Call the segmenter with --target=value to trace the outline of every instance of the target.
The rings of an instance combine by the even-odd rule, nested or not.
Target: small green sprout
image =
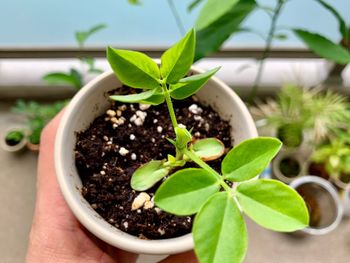
[[[12,146],[16,145],[21,142],[24,138],[25,136],[24,131],[20,129],[15,129],[17,130],[12,130],[8,132],[5,136],[5,140],[8,145]]]
[[[243,212],[263,227],[277,231],[288,232],[299,230],[307,226],[309,221],[308,211],[304,201],[298,193],[286,185],[276,180],[262,179],[255,179],[264,169],[281,148],[282,144],[277,138],[256,138],[244,141],[229,151],[222,161],[220,174],[212,168],[205,162],[222,157],[226,149],[220,140],[209,138],[194,141],[190,131],[178,124],[172,103],[172,99],[184,99],[196,93],[220,68],[216,68],[206,72],[186,77],[193,62],[195,45],[195,30],[190,30],[185,37],[163,54],[160,67],[150,58],[144,54],[138,52],[108,48],[107,53],[108,60],[118,79],[126,85],[136,89],[141,89],[140,93],[129,95],[113,95],[111,99],[128,103],[143,103],[157,105],[166,102],[171,120],[175,133],[175,139],[168,138],[169,142],[175,146],[176,156],[168,155],[167,160],[153,160],[137,169],[134,173],[131,180],[131,187],[138,191],[146,190],[165,177],[169,176],[156,191],[154,200],[156,205],[163,210],[176,215],[185,216],[196,214],[192,230],[195,246],[195,251],[201,263],[218,262],[222,263],[231,262],[237,263],[243,261],[247,248],[247,232],[243,216]],[[194,162],[201,168],[191,168],[181,169],[172,174],[172,169],[182,167],[188,161]]]

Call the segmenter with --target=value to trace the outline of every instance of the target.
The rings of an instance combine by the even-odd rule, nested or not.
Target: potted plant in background
[[[348,144],[349,140],[344,140],[344,137],[337,137],[322,145],[316,148],[311,157],[312,161],[317,164],[320,164],[324,171],[321,170],[321,174],[326,171],[331,181],[338,187],[343,190],[347,188],[350,182],[350,145]]]
[[[35,152],[39,151],[40,145],[40,136],[42,130],[45,126],[67,103],[67,101],[60,101],[50,104],[43,105],[33,101],[27,102],[22,100],[18,100],[15,105],[12,109],[12,111],[21,115],[25,116],[26,120],[26,128],[25,128],[28,132],[28,136],[27,145],[28,149]]]
[[[1,145],[2,149],[9,152],[18,152],[24,149],[27,141],[25,132],[23,128],[11,128],[2,136]]]
[[[301,231],[304,233],[314,235],[324,235],[336,229],[340,223],[343,215],[344,210],[337,191],[331,183],[322,178],[314,176],[303,176],[305,177],[297,178],[289,185],[296,190],[304,199],[308,209],[310,217],[309,226]]]
[[[260,127],[267,130],[268,135],[274,135],[283,141],[285,146],[281,154],[283,157],[276,158],[273,163],[274,175],[281,180],[288,183],[296,176],[300,176],[301,171],[305,173],[305,168],[298,168],[297,171],[291,172],[290,171],[295,168],[297,162],[299,167],[305,167],[315,146],[332,137],[333,133],[336,129],[342,128],[349,118],[349,103],[345,96],[329,91],[323,91],[319,88],[304,89],[293,85],[288,85],[281,90],[276,100],[268,99],[266,103],[259,102],[256,106],[251,108],[252,113]],[[286,157],[293,160],[290,164],[289,174],[285,174],[280,170],[281,165],[280,162]],[[288,162],[284,162],[283,167],[288,166]]]
[[[195,34],[192,29],[184,38],[162,55],[160,67],[144,54],[133,51],[108,49],[108,59],[117,77],[110,73],[102,75],[82,89],[72,101],[65,112],[57,134],[55,149],[55,160],[58,179],[65,198],[79,220],[94,234],[110,244],[136,253],[169,254],[192,249],[192,237],[189,233],[194,216],[193,233],[196,254],[201,262],[242,262],[247,246],[246,228],[237,201],[245,213],[262,226],[279,231],[293,231],[304,228],[308,223],[308,213],[302,198],[293,190],[280,182],[272,180],[251,180],[259,174],[280,149],[282,143],[272,138],[258,138],[244,141],[255,136],[255,129],[244,105],[233,92],[218,80],[210,78],[218,69],[202,72],[192,68],[195,44]],[[135,233],[135,229],[144,218],[149,219],[144,229],[154,229],[155,239],[150,240],[148,236]],[[226,148],[232,146],[232,135],[236,146],[223,157]],[[117,102],[109,103],[106,96]],[[86,199],[81,199],[81,191]],[[170,228],[164,229],[165,224]]]

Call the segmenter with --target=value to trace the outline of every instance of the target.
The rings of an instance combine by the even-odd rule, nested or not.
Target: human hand
[[[65,202],[62,195],[55,175],[54,162],[54,144],[56,133],[62,112],[49,123],[42,133],[38,165],[37,180],[37,195],[36,204],[26,259],[26,263],[62,263],[66,262],[73,263],[93,263],[97,262],[106,263],[132,263],[136,262],[138,255],[115,248],[98,239],[90,233],[79,223],[70,210]],[[187,252],[182,254],[171,256],[162,261],[162,263],[173,263],[177,262],[190,263],[196,263],[197,261],[193,252]]]

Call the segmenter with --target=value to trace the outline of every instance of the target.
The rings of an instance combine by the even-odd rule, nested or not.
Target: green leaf
[[[347,27],[347,25],[345,21],[338,11],[336,9],[326,2],[322,0],[315,0],[319,3],[325,8],[331,12],[335,17],[338,21],[339,25],[339,31],[342,35],[345,41],[349,41],[349,33]]]
[[[237,2],[236,0],[228,0],[222,1],[218,4],[217,0],[209,0],[203,8],[196,23],[196,28],[197,32],[196,37],[196,46],[195,61],[212,53],[218,51],[221,46],[232,34],[238,30],[240,25],[245,19],[254,9],[256,6],[255,0],[241,0]]]
[[[345,64],[350,63],[350,53],[345,48],[338,44],[334,43],[325,37],[316,33],[315,33],[300,29],[293,29],[294,33],[315,53],[321,57],[335,62],[339,64]]]
[[[60,72],[56,72],[50,73],[44,76],[43,75],[43,79],[51,85],[55,85],[66,84],[74,87],[78,89],[82,87],[82,77],[80,73],[76,70],[75,69],[71,69],[69,75],[68,73]]]
[[[210,70],[206,72],[181,79],[177,84],[173,85],[170,86],[170,94],[172,98],[180,100],[184,99],[194,94],[207,83],[207,82],[220,68],[221,67],[217,67],[215,68]]]
[[[277,34],[276,33],[273,37],[273,38],[281,41],[282,40],[287,40],[288,38],[289,37],[285,34],[281,33]]]
[[[140,5],[141,4],[139,0],[128,0],[129,3],[133,5]]]
[[[223,143],[219,140],[215,138],[208,138],[204,139],[196,140],[193,144],[193,150],[197,156],[199,156],[202,160],[207,161],[215,160],[219,158],[223,155],[225,151],[225,147]]]
[[[202,0],[194,0],[188,5],[187,9],[189,13],[190,12],[194,9],[202,2],[204,1]]]
[[[158,65],[149,57],[142,53],[134,51],[115,49],[108,47],[107,52],[107,58],[114,72],[121,82],[133,88],[152,89],[158,88],[160,86],[159,82],[160,76]]]
[[[176,148],[178,149],[182,149],[186,148],[188,143],[192,140],[192,136],[190,132],[185,128],[175,127],[176,141]]]
[[[177,43],[169,49],[165,51],[161,58],[161,63],[160,70],[162,78],[167,80],[165,81],[171,84],[175,83],[180,79],[186,75],[190,68],[193,62],[194,54],[195,50],[195,32],[193,28]]]
[[[152,89],[141,93],[128,95],[114,95],[110,96],[110,99],[117,101],[128,103],[141,103],[141,101],[143,101],[151,97],[156,91],[156,89]]]
[[[131,180],[131,186],[134,190],[138,191],[142,191],[146,190],[150,188],[156,183],[159,181],[169,173],[169,168],[163,166],[163,161],[155,161],[153,160],[148,163],[138,168],[133,174]]]
[[[104,24],[99,24],[95,26],[86,31],[77,31],[75,34],[76,40],[81,47],[83,46],[89,37],[101,30],[106,28],[108,26]]]
[[[204,204],[195,218],[192,232],[195,245],[195,251],[200,262],[205,263],[237,263],[242,262],[245,256],[247,248],[247,230],[241,213],[236,203],[228,193],[224,192],[221,192],[214,195]]]
[[[304,201],[300,195],[293,189],[279,181],[268,179],[259,179],[246,182],[240,184],[237,189],[237,196],[243,211],[257,223],[264,227],[275,231],[290,232],[302,229],[308,226],[309,220],[308,210]]]
[[[171,175],[158,189],[155,195],[155,204],[160,208],[170,213],[177,215],[190,215],[196,213],[200,208],[208,199],[210,196],[219,191],[220,187],[219,180],[213,175],[203,169],[193,168],[181,170]]]
[[[145,104],[156,105],[162,104],[165,100],[165,96],[164,96],[162,91],[161,89],[157,89],[155,93],[150,97],[146,99],[141,101],[141,103]]]
[[[244,181],[251,179],[260,174],[272,159],[278,152],[283,144],[279,140],[275,138],[264,137],[260,137],[246,140],[235,147],[226,155],[222,163],[221,169],[223,174],[224,178],[228,180],[237,182]]]

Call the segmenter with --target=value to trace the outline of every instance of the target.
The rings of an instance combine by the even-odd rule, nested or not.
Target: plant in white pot
[[[278,231],[293,231],[304,228],[308,223],[308,213],[302,198],[293,190],[280,182],[272,180],[253,180],[265,167],[280,149],[281,141],[271,138],[259,138],[244,140],[256,136],[250,117],[241,101],[224,85],[211,77],[218,69],[200,73],[193,68],[188,76],[193,60],[195,41],[195,33],[192,29],[184,38],[162,55],[160,68],[151,58],[138,52],[108,48],[107,57],[118,79],[109,73],[103,75],[83,88],[72,101],[65,113],[57,134],[55,159],[58,178],[64,196],[78,219],[93,233],[110,244],[129,251],[154,254],[172,254],[194,248],[190,234],[169,238],[167,231],[188,225],[183,219],[191,222],[195,214],[192,232],[195,250],[200,262],[242,262],[247,248],[247,234],[242,211],[264,227]],[[222,158],[226,151],[225,146],[231,143],[219,134],[216,138],[203,138],[197,134],[202,124],[199,117],[208,118],[200,114],[205,108],[192,103],[187,109],[174,108],[172,98],[180,102],[194,94],[198,95],[199,101],[214,107],[231,122],[235,143],[241,142]],[[134,233],[132,228],[138,225],[132,218],[146,219],[151,215],[159,224],[155,229],[166,239],[151,240],[145,235],[134,236],[126,233]],[[111,157],[115,164],[121,162],[130,163],[147,155],[158,147],[160,153],[139,167],[111,167],[111,162],[95,168],[98,173],[87,174],[90,168],[100,161],[95,158]],[[87,198],[100,196],[115,207],[108,212],[103,202],[90,204],[80,195],[81,190]],[[122,83],[139,90],[139,94],[130,88],[126,89],[129,94],[110,93]],[[110,198],[111,193],[98,195],[95,187],[102,179],[102,193],[110,189],[120,192]],[[177,122],[187,123],[188,116],[199,121],[191,130]],[[159,107],[169,111],[171,122],[159,124],[164,118]],[[97,126],[91,126],[92,121],[94,125],[109,125],[107,131],[94,134]],[[143,139],[148,137],[148,129],[155,134],[151,144]],[[162,229],[165,219],[172,218],[169,230]],[[122,194],[130,189],[127,203],[121,207],[119,203],[125,201]],[[119,217],[112,217],[122,209],[125,218],[119,222]],[[216,129],[214,122],[210,128],[204,123],[202,132]],[[136,149],[130,150],[136,139],[143,143]],[[103,153],[98,152],[98,144],[105,140]],[[155,224],[149,221],[144,230],[154,229]],[[78,158],[79,176],[75,165],[74,151]],[[108,106],[107,95],[116,103]],[[122,136],[116,146],[115,133]],[[87,176],[90,185],[81,185]],[[126,186],[119,187],[124,180],[129,180]],[[105,220],[98,216],[94,210],[102,214]],[[216,119],[218,126],[223,125],[222,121]],[[84,144],[92,145],[90,149],[85,149]],[[163,130],[173,137],[165,137]],[[107,114],[94,119],[107,110]],[[83,164],[92,159],[88,167]],[[138,131],[137,136],[129,131]],[[154,112],[153,119],[148,119]],[[139,110],[134,109],[138,103]]]
[[[26,145],[27,141],[25,132],[23,128],[11,128],[5,132],[1,139],[1,146],[3,150],[10,152],[18,152],[24,149]]]

